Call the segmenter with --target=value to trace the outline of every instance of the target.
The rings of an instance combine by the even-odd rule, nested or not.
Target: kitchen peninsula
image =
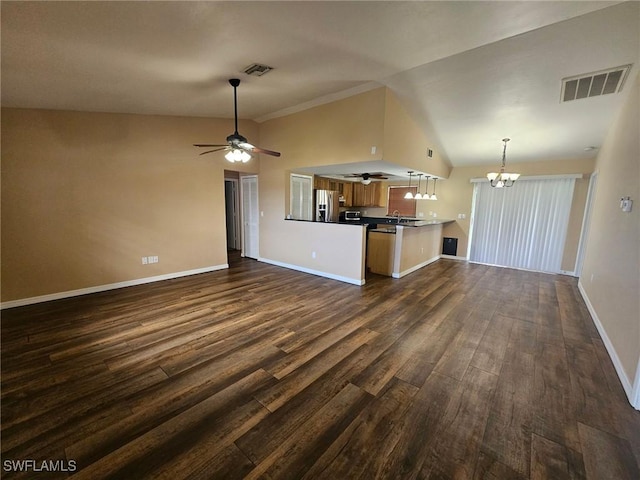
[[[367,268],[373,273],[400,278],[421,268],[439,259],[442,242],[442,229],[444,224],[452,222],[454,220],[436,219],[429,220],[411,219],[404,219],[399,222],[377,223],[377,227],[369,230],[367,253]]]
[[[400,278],[431,263],[439,258],[442,244],[442,225],[454,221],[442,219],[425,220],[413,218],[401,218],[399,222],[397,217],[363,217],[359,221],[319,222],[305,220],[287,219],[280,232],[283,236],[299,239],[300,248],[295,252],[298,260],[298,264],[286,264],[270,261],[270,263],[358,285],[364,285],[366,269],[373,273]]]

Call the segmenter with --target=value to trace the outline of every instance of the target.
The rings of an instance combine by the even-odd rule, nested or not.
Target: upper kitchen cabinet
[[[340,205],[347,207],[353,206],[353,182],[343,181],[333,178],[329,178],[318,176],[314,176],[314,189],[325,190],[339,191],[344,200],[344,202]]]
[[[323,177],[317,176],[318,175],[314,176],[314,189],[319,190],[331,190],[330,185],[331,179]]]
[[[353,182],[353,198],[352,202],[353,206],[362,207],[384,207],[383,188],[382,182],[371,182],[368,186],[358,182]]]

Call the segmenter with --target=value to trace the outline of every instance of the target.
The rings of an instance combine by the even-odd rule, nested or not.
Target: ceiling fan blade
[[[229,147],[225,146],[224,147],[206,151],[199,154],[200,155],[202,155],[214,152],[225,150]]]
[[[198,147],[225,147],[228,145],[224,144],[193,144],[193,146]]]
[[[282,156],[280,152],[273,151],[254,146],[251,150],[254,153],[260,153],[269,155],[277,157],[278,157]]]

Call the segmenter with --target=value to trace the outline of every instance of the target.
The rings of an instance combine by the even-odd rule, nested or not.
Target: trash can
[[[458,238],[448,237],[443,237],[443,243],[442,254],[445,255],[457,256],[457,246]]]

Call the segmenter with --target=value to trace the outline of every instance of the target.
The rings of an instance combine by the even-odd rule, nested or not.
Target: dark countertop
[[[426,220],[422,218],[411,218],[401,217],[399,224],[396,217],[363,217],[357,221],[351,221],[341,220],[337,222],[316,222],[309,220],[293,219],[285,218],[285,220],[292,221],[322,223],[334,223],[349,225],[368,225],[377,225],[381,224],[396,225],[407,227],[420,227],[434,225],[439,225],[453,222],[456,220],[446,219],[439,219],[437,218]]]

